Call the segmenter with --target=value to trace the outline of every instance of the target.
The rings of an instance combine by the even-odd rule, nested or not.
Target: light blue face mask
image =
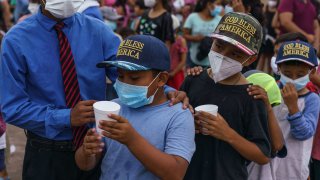
[[[220,6],[214,6],[216,7],[212,10],[211,11],[211,16],[215,17],[216,16],[220,15],[223,9],[223,6],[219,5]]]
[[[230,12],[234,12],[233,7],[232,7],[228,5],[226,5],[225,8],[225,14],[229,13]]]
[[[157,79],[160,74],[160,72],[155,79],[151,82],[149,86],[138,86],[127,84],[122,82],[117,79],[114,85],[114,87],[118,95],[121,102],[122,103],[132,108],[138,108],[147,105],[151,104],[153,102],[155,94],[157,93],[158,89],[157,89],[153,95],[148,98],[147,96],[148,92],[148,89],[153,82]]]
[[[309,73],[303,77],[293,80],[290,78],[282,74],[281,75],[280,81],[284,87],[287,83],[291,82],[292,83],[293,83],[297,91],[299,91],[305,87],[310,80],[309,79]]]

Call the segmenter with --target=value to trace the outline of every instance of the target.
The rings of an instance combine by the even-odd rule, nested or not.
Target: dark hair
[[[145,5],[144,2],[144,0],[137,0],[135,4],[135,6],[137,6],[141,9],[145,9],[143,10],[148,9]]]
[[[242,0],[243,2],[244,7],[247,9],[251,8],[249,13],[259,21],[262,26],[264,22],[264,18],[263,7],[264,6],[262,2],[261,4],[261,0]]]
[[[308,42],[307,38],[301,33],[299,32],[294,32],[292,33],[287,33],[282,35],[278,38],[277,39],[275,43],[275,45],[288,41],[295,41],[300,40],[298,41]]]
[[[282,64],[290,66],[299,66],[308,65],[308,64],[305,63],[300,61],[294,60],[290,61],[286,61],[279,64],[281,67]],[[311,67],[313,66],[311,66],[309,65]]]
[[[127,0],[117,0],[114,5],[116,7],[120,7],[120,5],[123,10],[125,17],[127,15],[127,11],[126,6]]]
[[[154,69],[152,69],[152,73],[153,77],[156,77],[159,73],[163,72],[162,71]]]
[[[169,12],[171,13],[172,12],[172,8],[170,4],[169,5],[169,0],[162,0],[162,4],[165,9]]]
[[[214,0],[198,0],[198,1],[195,7],[194,12],[199,12],[203,11],[206,7],[208,3],[212,3],[216,1]]]
[[[133,35],[137,34],[135,32],[135,31],[128,27],[123,27],[125,28],[121,28],[118,32],[120,36],[124,39],[125,39],[130,36]]]

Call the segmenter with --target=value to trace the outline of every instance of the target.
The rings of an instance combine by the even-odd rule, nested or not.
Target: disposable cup
[[[96,123],[96,129],[99,134],[101,134],[102,130],[98,127],[99,125],[99,121],[103,120],[108,121],[116,121],[108,117],[109,114],[114,114],[119,115],[120,109],[121,109],[120,105],[114,102],[108,101],[100,101],[93,104],[94,112]]]
[[[209,104],[205,105],[202,105],[195,108],[196,111],[203,111],[211,114],[215,116],[217,116],[218,110],[218,106]]]
[[[218,110],[218,106],[209,104],[205,105],[202,105],[195,108],[196,111],[201,111],[209,113],[215,116],[217,116]],[[207,130],[206,128],[202,128],[202,130]],[[209,134],[201,133],[204,135],[208,135]],[[202,123],[206,123],[204,122],[202,121]]]

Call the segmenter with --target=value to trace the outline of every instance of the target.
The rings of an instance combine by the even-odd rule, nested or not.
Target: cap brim
[[[289,61],[299,61],[307,64],[313,67],[317,66],[312,63],[303,59],[297,58],[285,58],[287,59],[283,59],[275,62],[277,63],[275,64],[278,64]]]
[[[104,61],[102,62],[97,64],[98,69],[99,68],[103,68],[112,66],[122,69],[130,71],[141,71],[150,70],[150,68],[133,63],[125,61]]]
[[[255,55],[256,53],[250,49],[246,47],[246,46],[239,42],[229,37],[222,35],[214,33],[209,36],[215,38],[216,38],[227,42],[231,44],[232,44],[240,49],[245,53],[248,55]]]

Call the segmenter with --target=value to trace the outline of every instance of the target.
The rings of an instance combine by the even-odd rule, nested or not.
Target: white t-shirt
[[[0,138],[0,149],[5,149],[6,147],[6,133],[4,133]]]

